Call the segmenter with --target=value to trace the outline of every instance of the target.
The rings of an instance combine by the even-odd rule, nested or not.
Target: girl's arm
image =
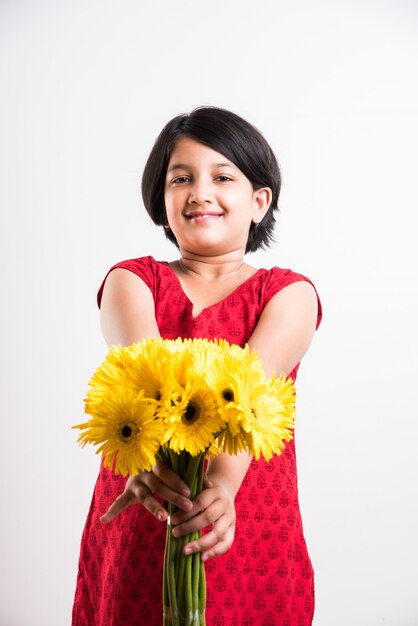
[[[115,268],[107,277],[102,296],[100,308],[100,318],[103,335],[108,345],[117,344],[128,346],[135,342],[147,337],[158,338],[160,335],[155,316],[154,301],[151,291],[141,278],[132,272],[122,268]]]
[[[151,292],[143,280],[130,271],[122,268],[116,268],[107,277],[101,303],[101,323],[103,334],[108,345],[118,344],[127,346],[146,337],[158,338],[160,334],[155,317],[154,301]],[[143,472],[135,476],[128,478],[124,491],[113,503],[101,520],[105,522],[109,522],[124,509],[131,504],[141,503],[160,520],[164,521],[167,517],[167,512],[153,496],[152,493],[158,493],[166,500],[174,504],[183,510],[191,510],[192,504],[188,497],[190,492],[184,482],[162,462],[158,462],[151,472]]]
[[[316,326],[318,310],[317,298],[314,288],[306,281],[300,281],[287,286],[273,297],[265,308],[249,342],[250,347],[258,352],[267,375],[284,373],[289,374],[299,362],[311,343]],[[245,453],[233,456],[223,453],[209,461],[207,476],[212,485],[194,499],[192,509],[188,512],[177,512],[171,520],[178,525],[174,531],[176,536],[181,536],[212,524],[212,530],[197,541],[189,543],[185,548],[186,553],[201,552],[203,560],[223,554],[229,550],[234,539],[235,521],[234,498],[243,480],[251,462],[251,457]]]

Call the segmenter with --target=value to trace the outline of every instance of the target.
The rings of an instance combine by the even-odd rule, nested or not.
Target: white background
[[[169,118],[203,104],[223,105],[260,127],[278,155],[284,179],[276,247],[247,259],[253,265],[290,267],[313,278],[323,300],[324,322],[300,369],[297,440],[301,502],[305,531],[316,573],[317,612],[314,626],[414,626],[418,625],[417,562],[418,556],[416,356],[417,344],[417,270],[416,245],[418,112],[418,7],[412,0],[352,1],[195,0],[31,2],[1,0],[0,7],[0,39],[1,363],[1,472],[2,480],[0,626],[69,626],[80,538],[99,464],[93,449],[80,450],[70,426],[83,420],[83,399],[89,377],[107,352],[99,327],[94,295],[107,269],[118,260],[150,254],[161,260],[175,259],[177,251],[149,221],[138,193],[143,164],[158,133]]]

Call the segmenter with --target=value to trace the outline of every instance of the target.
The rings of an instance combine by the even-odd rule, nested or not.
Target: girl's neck
[[[208,281],[215,280],[220,278],[239,274],[240,272],[249,267],[244,261],[243,256],[240,251],[212,257],[190,254],[181,249],[181,257],[176,263],[177,269],[181,274],[196,278],[202,278]]]

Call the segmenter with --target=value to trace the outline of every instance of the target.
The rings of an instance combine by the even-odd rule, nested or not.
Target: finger
[[[219,497],[211,488],[203,491],[193,499],[192,506],[187,510],[182,507],[182,510],[175,513],[172,518],[172,523],[177,526],[206,510],[219,500]]]
[[[116,499],[105,514],[100,519],[101,522],[108,523],[128,507],[133,504],[142,503],[145,508],[156,516],[161,521],[165,521],[167,518],[167,512],[157,500],[156,500],[145,486],[141,488],[137,487],[133,490],[127,490]]]
[[[178,474],[168,467],[165,463],[160,461],[152,468],[152,473],[159,478],[162,483],[167,485],[171,490],[183,495],[186,497],[190,497],[190,490],[188,486],[181,479]]]
[[[213,485],[212,481],[205,476],[203,480],[203,489],[209,489],[213,487]]]
[[[201,557],[202,561],[206,561],[217,556],[220,556],[228,552],[232,545],[233,541],[233,535],[232,538],[228,538],[218,543],[212,548],[208,551],[202,552]]]
[[[138,500],[134,493],[130,491],[124,491],[112,504],[107,511],[100,519],[101,522],[107,523],[109,522],[126,508]]]
[[[172,518],[172,523],[176,526],[172,534],[177,537],[183,536],[193,532],[201,530],[211,524],[215,523],[225,513],[224,509],[224,505],[221,500],[217,500],[211,503],[209,507],[203,510],[197,509],[195,502],[193,508],[189,513],[185,512],[177,512]]]
[[[141,482],[146,485],[151,493],[158,493],[163,499],[179,508],[180,509],[186,511],[190,510],[192,506],[191,500],[173,489],[152,472],[148,472],[141,475]]]
[[[145,496],[142,502],[143,506],[154,515],[159,521],[163,521],[167,520],[168,514],[164,507],[151,495],[153,494],[149,494]]]
[[[207,542],[207,548],[202,548],[202,542],[196,542],[196,546],[191,546],[192,550],[201,551],[201,557],[203,561],[205,561],[211,558],[222,555],[229,551],[234,541],[235,530],[234,526],[230,526],[226,532],[223,538],[217,541],[217,534],[213,535],[213,540]],[[185,552],[189,550],[188,544],[185,548]]]
[[[234,536],[234,526],[226,516],[222,516],[213,527],[210,531],[198,539],[187,544],[184,548],[184,554],[190,554],[196,552],[207,552],[212,549],[218,544],[227,540]],[[232,529],[232,535],[227,533]]]
[[[176,491],[174,491],[157,477],[151,474],[148,476],[144,477],[143,481],[146,485],[151,493],[157,493],[166,501],[174,505],[184,511],[188,511],[192,509],[193,505],[190,499],[180,494]]]

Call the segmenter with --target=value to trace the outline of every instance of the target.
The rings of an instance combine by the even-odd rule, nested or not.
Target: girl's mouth
[[[199,222],[210,221],[220,218],[224,214],[217,212],[219,213],[207,212],[192,212],[194,213],[190,213],[186,214],[186,218],[191,221]]]

